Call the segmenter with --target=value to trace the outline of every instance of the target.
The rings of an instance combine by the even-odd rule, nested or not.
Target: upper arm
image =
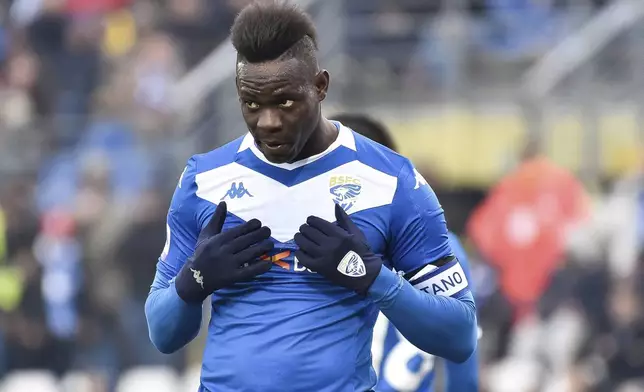
[[[475,288],[473,285],[473,281],[471,277],[471,271],[470,266],[469,259],[465,250],[458,237],[454,233],[450,231],[448,234],[449,241],[451,249],[454,255],[459,262],[464,271],[466,278],[468,281],[469,289],[475,293]]]
[[[435,295],[454,296],[459,297],[469,292],[467,278],[461,264],[453,252],[443,210],[433,190],[408,161],[403,166],[398,177],[398,184],[392,205],[388,255],[394,269],[402,271],[411,284],[418,289]]]
[[[195,184],[196,165],[193,157],[191,158],[183,172],[174,193],[167,216],[166,229],[166,242],[157,264],[157,273],[151,289],[165,288],[169,286],[170,282],[178,273],[187,260],[194,252],[200,230],[200,226],[197,213],[196,183]]]

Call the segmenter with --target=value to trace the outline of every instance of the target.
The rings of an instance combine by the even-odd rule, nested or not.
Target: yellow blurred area
[[[137,39],[136,28],[136,24],[133,16],[128,10],[120,10],[108,14],[105,18],[105,30],[103,38],[103,50],[108,57],[119,56],[123,55],[130,51],[135,44]]]
[[[417,166],[428,166],[438,172],[443,180],[452,185],[487,186],[495,182],[515,164],[525,145],[528,129],[520,111],[477,111],[457,108],[445,110],[404,121],[391,122],[390,125],[403,154],[413,159]],[[615,177],[633,169],[641,161],[636,112],[623,109],[617,109],[600,115],[599,121],[600,169],[603,176]],[[543,144],[546,154],[559,164],[575,172],[583,168],[582,151],[588,133],[584,133],[582,113],[550,114],[544,121],[546,132]]]
[[[22,274],[18,268],[4,265],[0,265],[0,310],[5,311],[12,311],[18,304],[22,295],[23,287]],[[6,221],[2,210],[0,207],[0,264],[4,264],[6,257]]]

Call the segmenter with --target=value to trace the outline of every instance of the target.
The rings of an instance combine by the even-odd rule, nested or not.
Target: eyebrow
[[[290,96],[298,96],[303,94],[302,88],[294,89],[290,87],[283,87],[275,90],[271,92],[270,97]],[[246,88],[242,86],[240,89],[240,95],[259,96],[264,95],[261,91],[253,89]]]
[[[288,95],[292,95],[301,94],[302,92],[302,88],[293,89],[289,87],[283,87],[285,88],[280,88],[273,91],[271,95],[273,96]]]

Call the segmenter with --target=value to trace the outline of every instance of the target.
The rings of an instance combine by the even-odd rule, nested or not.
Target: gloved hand
[[[299,248],[295,255],[299,262],[308,268],[324,276],[337,284],[353,290],[364,295],[379,274],[383,261],[370,250],[364,235],[340,206],[336,203],[335,210],[337,225],[314,216],[309,217],[306,224],[302,225],[299,232],[293,237]]]
[[[262,227],[261,222],[256,218],[222,233],[223,226],[227,213],[227,207],[225,202],[221,202],[217,207],[208,225],[201,233],[193,256],[188,259],[176,278],[175,285],[178,295],[185,301],[191,303],[201,302],[216,290],[229,286],[237,282],[249,280],[270,270],[272,264],[270,260],[259,260],[259,257],[273,249],[274,245],[270,238],[271,232],[268,227]]]

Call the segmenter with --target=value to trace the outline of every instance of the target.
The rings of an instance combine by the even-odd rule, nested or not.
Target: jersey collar
[[[293,170],[308,164],[314,162],[330,153],[339,147],[343,146],[352,150],[356,151],[356,145],[354,136],[351,130],[340,123],[336,121],[332,121],[338,128],[339,131],[336,139],[325,151],[302,160],[291,163],[283,163],[279,164],[270,162],[257,147],[251,134],[247,132],[237,152],[239,153],[248,149],[259,159],[269,165],[288,170]]]

